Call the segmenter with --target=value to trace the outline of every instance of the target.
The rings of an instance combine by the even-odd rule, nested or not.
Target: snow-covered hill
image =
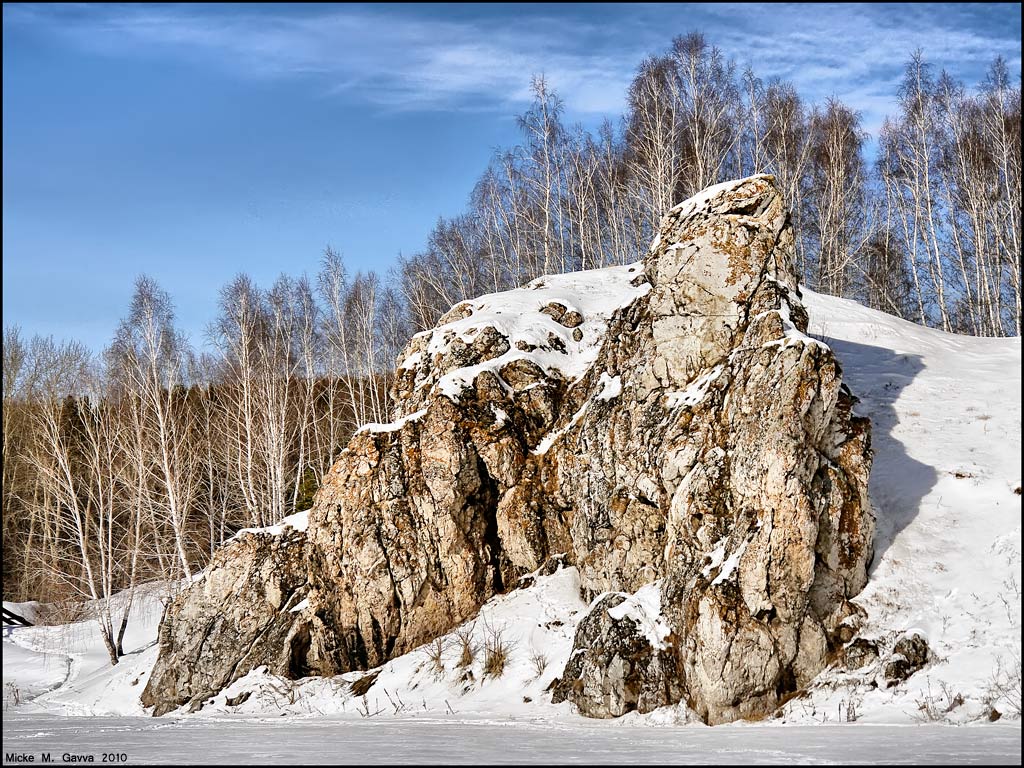
[[[934,660],[904,683],[885,690],[876,661],[855,673],[824,672],[808,694],[793,698],[772,723],[836,722],[908,723],[935,718],[951,722],[984,721],[994,707],[1006,720],[1014,716],[1012,703],[999,695],[1016,685],[1016,718],[1020,707],[1021,535],[1021,339],[976,339],[925,329],[850,302],[803,291],[813,334],[833,347],[843,364],[845,381],[859,398],[858,413],[871,417],[875,455],[869,490],[877,517],[876,552],[868,584],[857,600],[869,616],[861,634],[887,645],[909,629],[927,636]],[[585,612],[574,568],[530,579],[532,585],[492,599],[476,621],[445,637],[438,654],[426,647],[385,664],[365,696],[352,692],[347,684],[364,676],[356,672],[334,679],[282,680],[258,670],[232,685],[201,710],[202,716],[225,714],[366,717],[513,717],[579,723],[570,703],[551,705],[545,689],[561,672],[571,650],[575,623]],[[3,663],[5,703],[21,712],[76,714],[143,714],[138,698],[156,656],[155,637],[161,608],[159,593],[144,594],[125,644],[130,656],[112,670],[91,624],[5,629]],[[691,723],[683,704],[642,716],[630,714],[608,725]],[[485,673],[483,645],[501,641],[508,659],[500,676]],[[472,662],[460,667],[463,635],[474,649]]]

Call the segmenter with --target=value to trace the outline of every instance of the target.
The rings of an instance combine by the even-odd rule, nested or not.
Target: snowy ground
[[[202,760],[212,764],[596,764],[805,764],[809,763],[964,764],[1020,764],[1020,728],[1004,725],[976,728],[873,726],[726,726],[677,729],[609,726],[606,722],[566,724],[504,719],[407,718],[380,720],[199,719],[92,718],[4,716],[3,730],[4,752],[51,753],[56,763],[66,751],[81,755],[125,754],[127,763],[178,764]]]
[[[813,760],[817,762],[1021,762],[1020,721],[1007,700],[993,699],[993,682],[1016,664],[1018,708],[1021,637],[1021,339],[977,339],[924,329],[849,302],[804,291],[813,334],[833,346],[842,361],[846,381],[861,401],[856,410],[872,418],[875,455],[870,491],[878,517],[876,554],[868,585],[858,600],[870,617],[862,633],[889,647],[898,635],[912,629],[925,634],[936,658],[906,682],[889,690],[878,684],[878,665],[851,674],[825,671],[808,694],[792,700],[780,715],[761,724],[704,728],[681,706],[599,723],[576,715],[570,704],[552,705],[544,689],[561,672],[570,651],[575,624],[587,607],[580,599],[575,568],[536,578],[534,586],[492,599],[476,621],[463,627],[475,652],[470,664],[460,667],[461,643],[456,632],[444,638],[439,656],[424,649],[387,663],[364,698],[348,691],[359,672],[334,679],[281,680],[258,670],[238,681],[195,715],[147,719],[138,699],[155,658],[161,595],[156,591],[141,595],[125,645],[130,655],[111,670],[93,624],[4,629],[4,750],[89,752],[126,751],[132,761],[402,761],[767,762]],[[485,676],[480,646],[498,633],[508,648],[508,663],[501,677]],[[986,719],[992,705],[1004,716],[995,724]]]
[[[158,585],[149,585],[137,591],[129,627],[124,638],[125,657],[112,669],[96,623],[88,621],[56,626],[4,627],[3,648],[3,694],[5,723],[10,712],[55,712],[67,715],[123,714],[140,715],[145,713],[138,698],[158,654],[156,635],[165,597]],[[19,605],[5,602],[5,606],[23,615]]]

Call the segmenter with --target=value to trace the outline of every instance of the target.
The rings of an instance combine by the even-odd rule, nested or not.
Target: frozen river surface
[[[3,720],[4,763],[9,765],[16,754],[34,755],[37,766],[49,752],[53,764],[65,762],[69,756],[93,755],[96,763],[103,763],[103,754],[125,755],[127,763],[281,764],[476,763],[716,763],[731,764],[790,763],[1021,764],[1021,726],[992,724],[970,727],[845,725],[841,726],[633,727],[600,723],[581,725],[492,720],[472,721],[410,718],[405,720],[257,719],[163,719],[120,717],[74,717],[5,714]]]

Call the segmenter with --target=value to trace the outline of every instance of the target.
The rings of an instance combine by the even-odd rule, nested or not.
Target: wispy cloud
[[[997,53],[1005,56],[1013,70],[1020,72],[1020,4],[1016,4],[1016,29],[1005,20],[1013,17],[1013,5],[989,9],[990,23],[980,23],[973,15],[979,10],[950,4],[767,4],[716,8],[722,23],[711,38],[727,52],[751,63],[760,77],[776,76],[793,81],[804,96],[814,102],[835,95],[862,112],[866,130],[876,134],[885,114],[893,110],[903,65],[915,49],[922,48],[925,58],[974,86]]]
[[[40,25],[89,52],[118,56],[180,56],[214,64],[241,75],[260,77],[321,75],[329,91],[347,93],[395,109],[419,109],[500,106],[528,101],[530,74],[543,72],[578,112],[618,112],[636,57],[626,61],[606,50],[572,50],[567,22],[552,18],[539,23],[535,13],[529,22],[504,23],[491,30],[482,23],[419,18],[393,11],[344,8],[308,13],[265,12],[242,9],[212,13],[196,8],[113,6],[99,9],[39,6],[5,6],[5,22]]]
[[[623,109],[629,80],[643,55],[665,49],[673,35],[697,29],[741,64],[750,64],[759,76],[791,79],[805,96],[815,102],[834,94],[863,112],[866,129],[875,133],[885,112],[892,110],[901,63],[919,46],[929,58],[972,82],[997,52],[1007,56],[1014,72],[1020,70],[1019,3],[1016,27],[1005,24],[1006,9],[988,9],[993,22],[987,24],[983,8],[937,5],[927,7],[905,4],[763,5],[701,4],[690,6],[598,6],[585,17],[535,6],[488,15],[487,9],[463,19],[417,15],[405,7],[333,7],[299,10],[179,6],[4,6],[5,23],[37,25],[91,52],[117,56],[172,56],[193,59],[248,77],[317,77],[326,93],[340,93],[391,109],[517,109],[529,99],[529,75],[543,72],[576,114],[617,114]]]

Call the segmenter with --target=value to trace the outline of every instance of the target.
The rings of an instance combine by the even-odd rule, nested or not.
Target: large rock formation
[[[771,177],[760,176],[715,186],[671,210],[642,264],[540,279],[521,289],[461,303],[408,346],[394,390],[398,419],[388,425],[369,425],[355,435],[325,479],[311,513],[305,556],[310,602],[293,634],[303,638],[288,665],[327,674],[373,666],[406,652],[474,615],[486,600],[557,554],[578,568],[588,598],[607,593],[578,628],[575,651],[554,697],[573,700],[586,715],[609,716],[685,699],[708,723],[761,715],[814,677],[838,642],[836,631],[850,610],[846,601],[864,586],[874,526],[866,495],[870,455],[868,422],[851,414],[854,399],[842,384],[839,366],[828,346],[806,336],[806,314],[799,301],[789,218]],[[660,635],[651,637],[618,605],[642,588],[658,591]],[[169,643],[157,667],[187,661],[188,647]],[[155,674],[147,693],[159,700]]]

